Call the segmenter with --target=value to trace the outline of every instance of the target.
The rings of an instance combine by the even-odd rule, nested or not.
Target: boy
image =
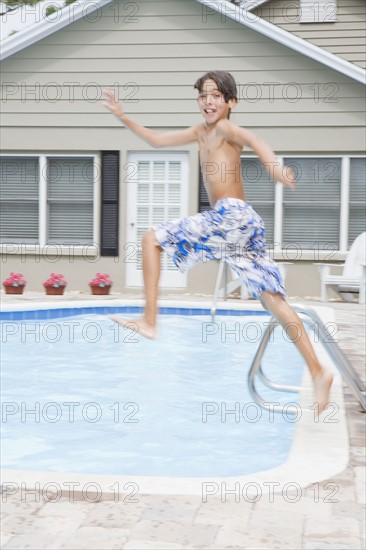
[[[146,338],[156,338],[156,328],[158,285],[160,270],[160,252],[165,249],[182,272],[202,260],[224,258],[245,282],[254,297],[259,298],[264,308],[270,312],[287,331],[303,356],[311,372],[320,414],[327,405],[333,376],[320,365],[300,318],[285,300],[286,296],[277,265],[271,260],[265,246],[263,221],[245,200],[242,181],[240,156],[244,146],[249,146],[258,156],[275,181],[279,181],[293,189],[295,185],[293,170],[281,168],[272,149],[262,140],[246,129],[237,126],[229,121],[230,112],[237,102],[236,82],[230,74],[222,71],[212,71],[201,77],[194,86],[199,92],[198,103],[204,122],[183,130],[168,132],[161,134],[140,125],[126,116],[111,90],[105,90],[103,105],[119,118],[131,131],[155,148],[184,145],[197,141],[199,147],[201,168],[205,185],[212,208],[208,211],[162,224],[147,231],[142,240],[143,269],[146,303],[143,317],[133,321],[115,317],[111,318],[123,326],[133,325]]]

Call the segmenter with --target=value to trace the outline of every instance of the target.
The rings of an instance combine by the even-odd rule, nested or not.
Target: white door
[[[188,153],[157,153],[131,153],[128,158],[127,173],[127,241],[125,245],[126,279],[126,287],[143,287],[141,244],[144,233],[151,227],[170,220],[188,215],[188,192],[189,186]],[[175,288],[186,287],[186,274],[181,273],[170,258],[163,252],[161,256],[161,268],[160,287]]]

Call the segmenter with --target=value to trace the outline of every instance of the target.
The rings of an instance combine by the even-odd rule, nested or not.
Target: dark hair
[[[232,99],[238,101],[237,96],[237,89],[235,81],[231,74],[223,71],[210,71],[197,80],[194,86],[201,93],[204,82],[209,79],[213,80],[216,84],[218,89],[224,96],[225,103]]]

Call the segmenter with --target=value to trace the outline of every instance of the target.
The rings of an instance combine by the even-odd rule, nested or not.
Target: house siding
[[[151,151],[150,147],[127,130],[99,104],[101,88],[118,85],[126,112],[138,122],[161,131],[188,126],[200,121],[193,85],[197,78],[210,69],[222,69],[232,72],[238,84],[240,101],[231,119],[236,123],[249,128],[269,143],[278,154],[361,154],[365,148],[363,97],[364,87],[351,79],[262,35],[218,14],[210,13],[206,21],[200,4],[192,0],[160,1],[146,0],[133,4],[139,7],[137,14],[126,13],[123,2],[116,2],[96,12],[94,20],[80,20],[16,54],[2,62],[2,145],[4,153],[98,153],[102,150],[120,150],[121,187],[120,200],[120,255],[119,259],[103,258],[94,262],[85,258],[75,258],[71,264],[67,257],[59,258],[57,268],[73,281],[74,288],[84,288],[86,278],[98,271],[108,271],[115,280],[114,290],[124,289],[125,266],[123,255],[126,231],[125,224],[126,202],[125,169],[129,151]],[[36,290],[42,277],[56,267],[48,260],[37,262],[34,256],[9,256],[5,258],[10,271],[30,271],[28,288]],[[189,151],[191,181],[189,211],[192,215],[198,208],[198,148],[194,145],[171,149]],[[212,264],[191,269],[188,278],[188,289],[197,292],[207,292],[207,279],[214,281],[216,266]],[[315,274],[311,283],[306,271],[295,265],[288,293],[299,295],[305,280],[307,295],[316,294],[319,284],[314,268],[308,267]]]
[[[363,124],[363,86],[347,77],[227,18],[223,22],[220,14],[203,16],[201,4],[188,0],[139,2],[135,22],[124,16],[114,17],[111,8],[116,12],[116,2],[102,9],[95,22],[80,20],[5,60],[2,68],[3,98],[2,126],[19,130],[52,127],[54,131],[63,128],[114,128],[120,125],[100,104],[101,89],[119,83],[119,95],[125,102],[125,110],[140,123],[154,127],[183,127],[199,121],[193,85],[197,78],[209,69],[221,68],[233,73],[238,84],[240,102],[235,111],[235,123],[260,130],[275,148],[279,147],[277,139],[279,127],[282,135],[280,147],[287,151],[313,148],[314,132],[320,131],[329,134],[332,129],[355,129],[354,138],[346,144],[349,149],[360,150],[360,134]],[[334,141],[323,135],[322,149],[334,151]],[[297,143],[293,139],[293,130],[298,135]],[[30,141],[26,136],[24,145]]]
[[[362,68],[366,68],[366,5],[364,0],[337,0],[337,7],[336,11],[337,21],[324,23],[299,23],[300,17],[300,0],[272,0],[268,3],[264,4],[252,12],[258,16],[322,48]]]

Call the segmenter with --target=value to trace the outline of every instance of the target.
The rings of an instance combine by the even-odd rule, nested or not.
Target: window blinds
[[[284,160],[284,164],[293,168],[296,178],[296,193],[285,187],[284,192],[283,239],[283,246],[296,245],[302,249],[310,249],[317,248],[320,244],[323,249],[330,245],[337,251],[339,247],[340,215],[341,158],[290,158]]]
[[[39,208],[38,204],[39,188],[39,162],[37,157],[10,157],[4,156],[0,158],[0,171],[1,175],[0,196],[1,201],[0,210],[0,237],[2,243],[20,243],[31,244],[38,243],[39,233]]]
[[[93,158],[81,158],[49,157],[47,165],[48,209],[48,243],[67,244],[79,245],[93,243],[93,193],[94,173]]]
[[[348,246],[350,247],[357,236],[366,230],[366,158],[352,158],[350,162],[350,184],[349,207],[349,223]]]

